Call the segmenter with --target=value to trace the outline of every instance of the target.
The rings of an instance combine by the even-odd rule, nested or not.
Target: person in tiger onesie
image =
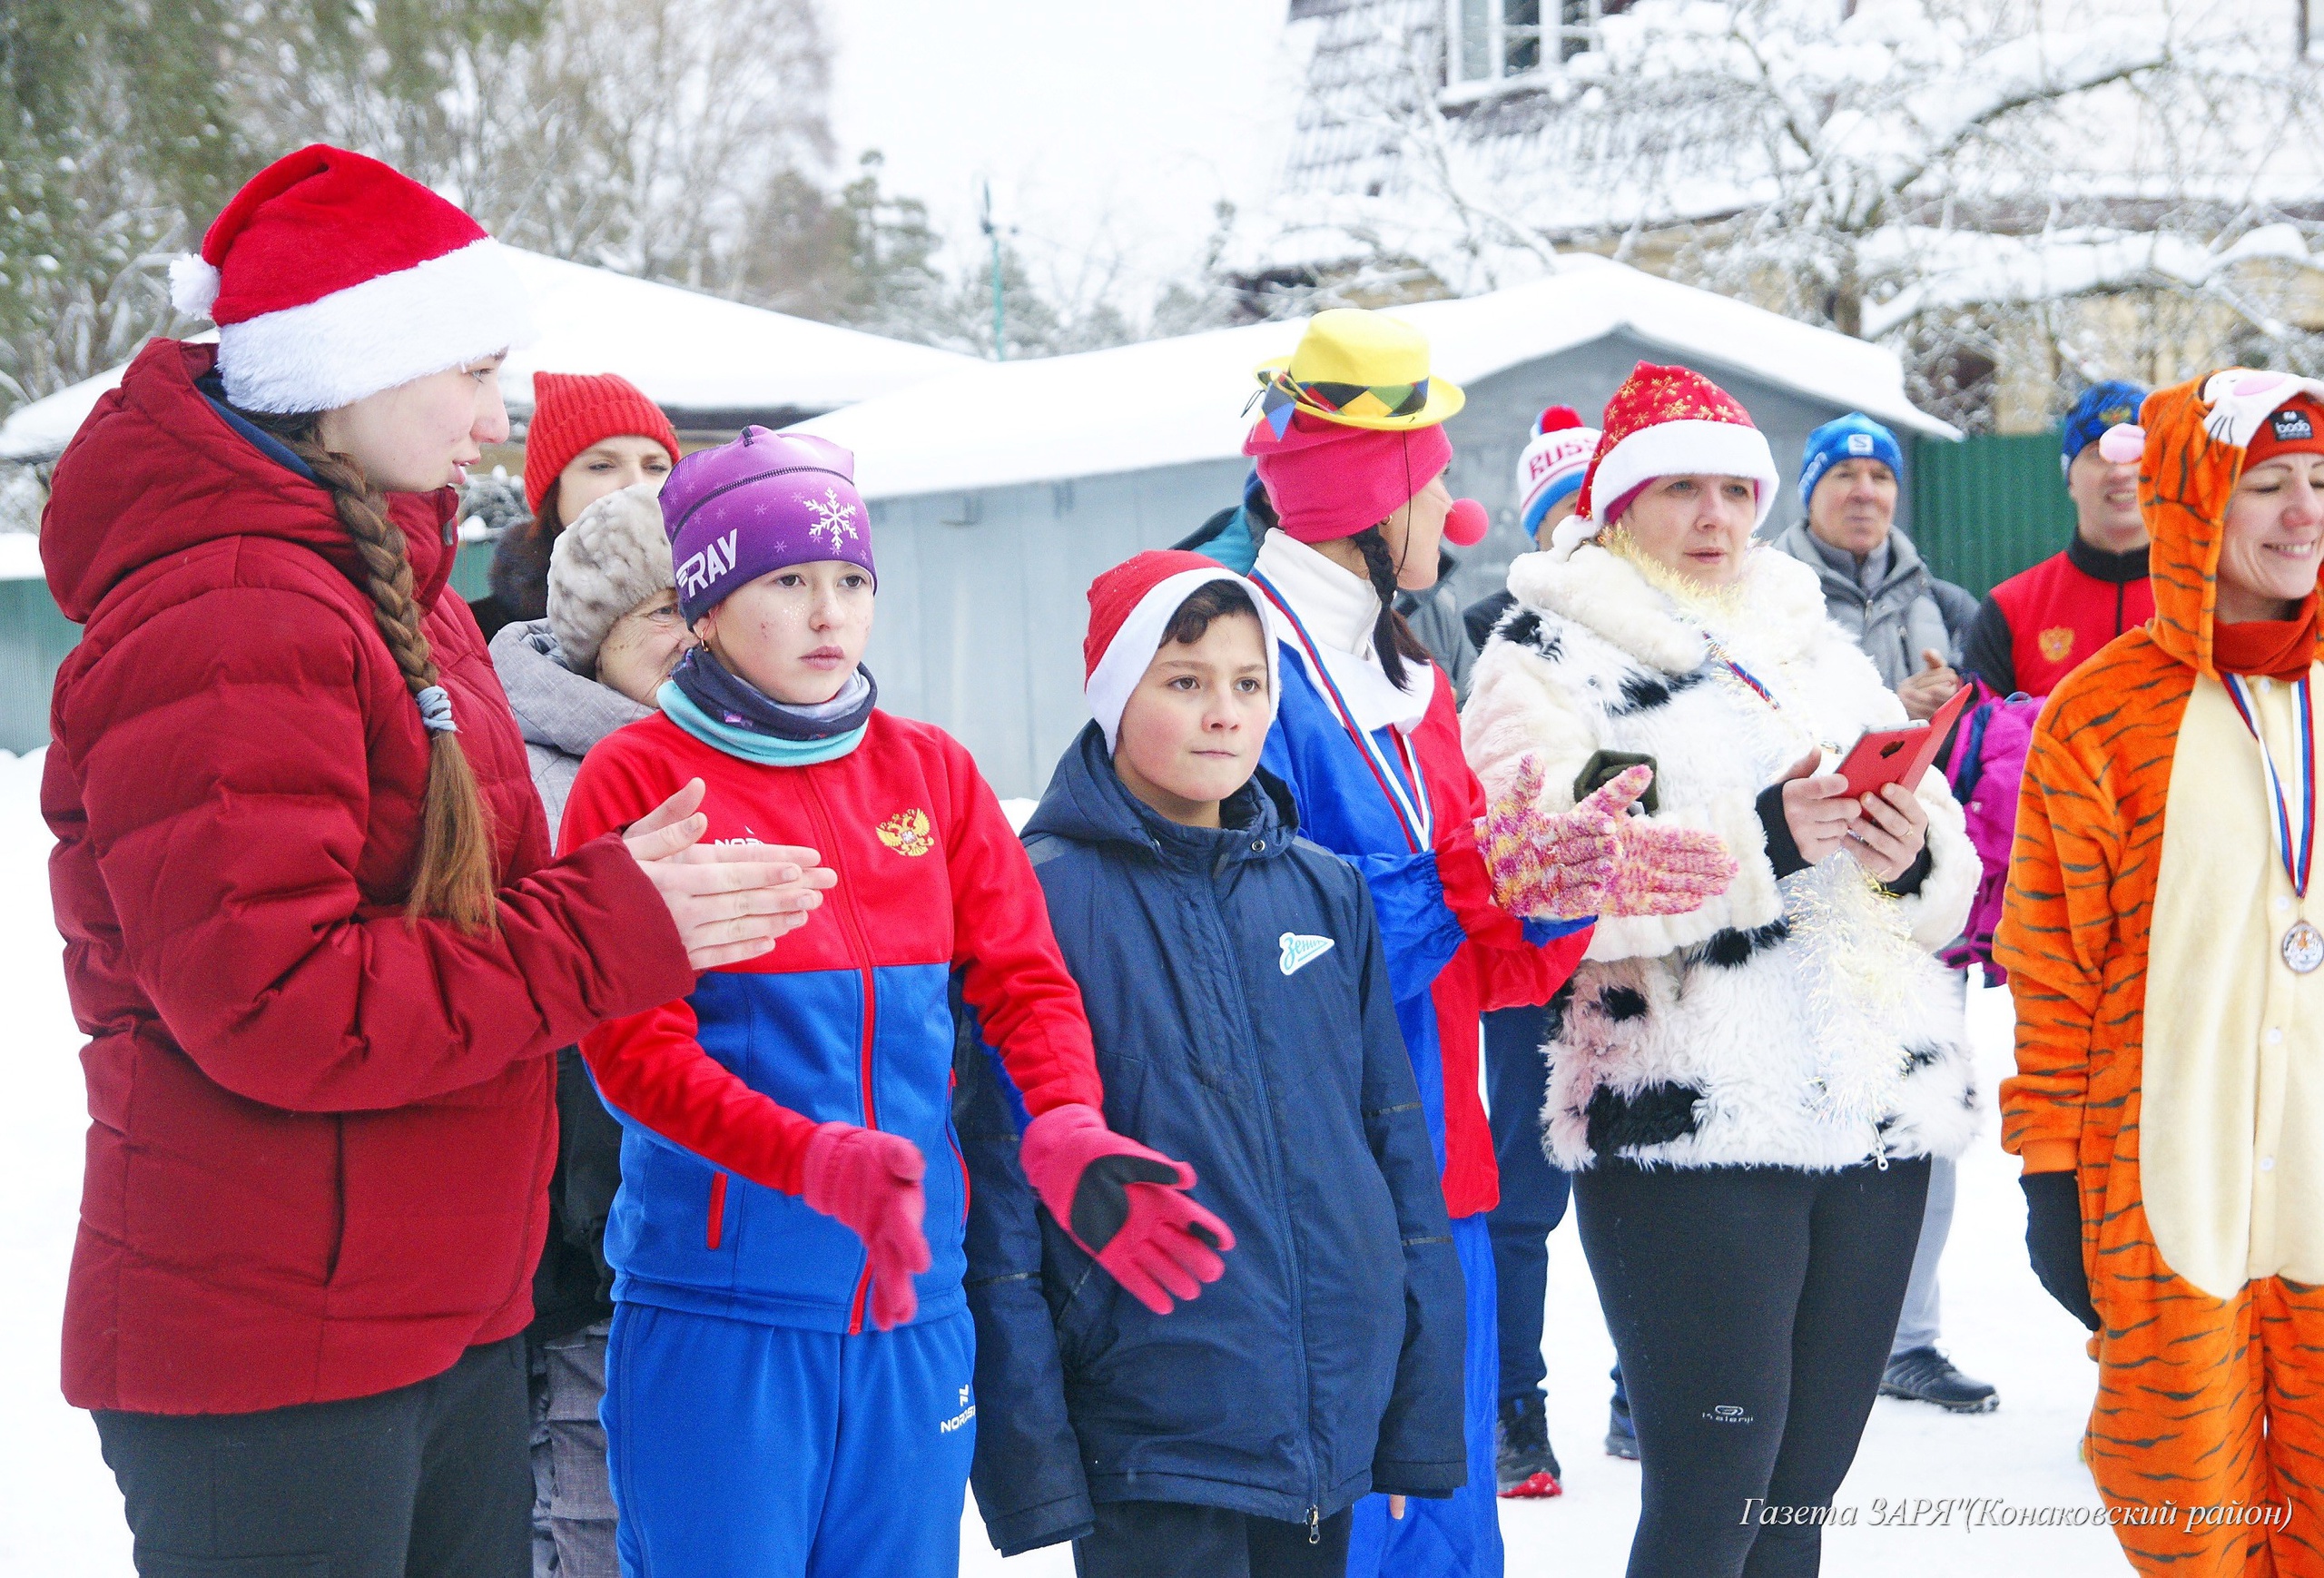
[[[2024,1159],[2030,1253],[2045,1287],[2092,1328],[2100,1379],[2085,1453],[2131,1564],[2144,1573],[2324,1575],[2324,893],[2305,893],[2315,820],[2312,686],[2318,655],[2318,567],[2324,546],[2324,382],[2233,369],[2150,396],[2139,428],[2118,426],[2103,440],[2122,458],[2142,452],[2141,494],[2153,544],[2154,618],[2116,638],[2055,689],[2039,719],[2022,792],[2010,892],[1996,945],[2015,1000],[2017,1076],[2003,1085],[2004,1146]]]

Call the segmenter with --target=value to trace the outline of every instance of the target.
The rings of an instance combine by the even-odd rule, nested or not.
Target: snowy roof
[[[666,409],[679,413],[823,412],[977,363],[966,356],[783,314],[512,248],[507,250],[533,299],[537,338],[508,357],[502,376],[504,397],[519,413],[531,408],[533,371],[619,372]],[[123,369],[117,367],[16,410],[0,425],[0,459],[41,460],[59,454],[101,395],[117,385]]]
[[[802,427],[855,450],[859,487],[867,497],[884,498],[1066,478],[1230,458],[1241,453],[1256,365],[1291,350],[1303,322],[1289,320],[1038,360],[986,364],[817,418]],[[1433,372],[1463,385],[1622,330],[1673,356],[1749,370],[1765,381],[1914,431],[1955,438],[1955,430],[1907,403],[1899,360],[1890,350],[1592,256],[1573,256],[1554,277],[1489,294],[1393,309],[1430,339]]]

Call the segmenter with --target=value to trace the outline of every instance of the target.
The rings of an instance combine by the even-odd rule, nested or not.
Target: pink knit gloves
[[[872,1281],[868,1310],[874,1326],[884,1331],[910,1320],[918,1307],[913,1276],[929,1269],[932,1258],[921,1228],[926,1206],[921,1182],[926,1165],[916,1146],[901,1136],[833,1120],[818,1126],[808,1145],[803,1163],[803,1199],[812,1208],[852,1228],[867,1248]]]
[[[1576,920],[1592,916],[1643,916],[1684,913],[1724,892],[1738,868],[1721,840],[1708,832],[1672,826],[1626,813],[1652,780],[1652,768],[1632,765],[1567,813],[1545,812],[1538,804],[1545,777],[1538,757],[1528,754],[1508,792],[1493,798],[1475,830],[1500,907],[1523,919]]]
[[[1033,1118],[1022,1135],[1019,1159],[1025,1176],[1058,1223],[1132,1296],[1157,1315],[1168,1315],[1176,1299],[1189,1301],[1225,1271],[1219,1251],[1233,1249],[1235,1238],[1222,1220],[1191,1198],[1194,1169],[1108,1129],[1101,1113],[1086,1105],[1067,1103]]]

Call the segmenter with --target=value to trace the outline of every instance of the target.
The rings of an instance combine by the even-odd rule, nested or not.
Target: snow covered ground
[[[1961,1364],[2001,1386],[2003,1408],[1982,1418],[1955,1418],[1914,1404],[1879,1403],[1838,1505],[1858,1521],[1827,1535],[1826,1571],[1836,1578],[1945,1578],[1979,1570],[2077,1578],[2129,1572],[2103,1528],[1964,1528],[1925,1503],[1993,1498],[2019,1515],[2043,1507],[2093,1507],[2098,1499],[2074,1453],[2094,1381],[2079,1327],[2046,1299],[2024,1265],[2022,1206],[2011,1163],[1988,1139],[1964,1164],[1955,1230],[1945,1273],[1946,1340]],[[87,1416],[64,1405],[57,1391],[57,1332],[80,1185],[85,1102],[46,893],[46,837],[36,814],[39,759],[0,756],[0,999],[12,1021],[9,1100],[0,1107],[0,1258],[13,1292],[0,1297],[0,1572],[24,1578],[126,1578],[132,1570],[120,1503]],[[1549,1503],[1502,1504],[1512,1577],[1620,1574],[1636,1511],[1637,1469],[1600,1453],[1611,1354],[1570,1218],[1553,1240],[1549,1320],[1552,1436],[1568,1471],[1568,1494]],[[990,1551],[971,1504],[964,1515],[962,1573],[1036,1577],[1071,1573],[1069,1553],[1057,1548],[1004,1563]],[[1971,1007],[1989,1090],[2008,1069],[2006,994],[1977,992]],[[1921,1507],[1916,1526],[1877,1526],[1880,1508]]]

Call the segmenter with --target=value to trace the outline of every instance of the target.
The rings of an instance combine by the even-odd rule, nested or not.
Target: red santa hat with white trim
[[[1268,666],[1270,709],[1279,705],[1280,681],[1278,645],[1266,626],[1264,597],[1251,581],[1210,558],[1185,550],[1150,550],[1137,555],[1099,576],[1089,587],[1090,616],[1085,645],[1085,698],[1111,750],[1116,747],[1122,712],[1159,649],[1178,610],[1197,590],[1215,582],[1230,582],[1243,589],[1259,622]]]
[[[189,316],[208,316],[219,328],[218,365],[230,403],[256,412],[291,413],[331,409],[397,385],[505,351],[531,336],[527,294],[505,254],[477,222],[450,202],[382,163],[329,145],[315,143],[260,171],[234,197],[206,232],[199,257],[180,257],[170,270],[173,305]]]
[[[1582,485],[1577,512],[1553,529],[1551,549],[1561,559],[1620,518],[1638,494],[1659,478],[1683,475],[1736,476],[1756,483],[1756,528],[1764,524],[1773,506],[1780,481],[1770,447],[1739,402],[1707,378],[1688,368],[1640,362],[1606,406],[1602,431]]]

